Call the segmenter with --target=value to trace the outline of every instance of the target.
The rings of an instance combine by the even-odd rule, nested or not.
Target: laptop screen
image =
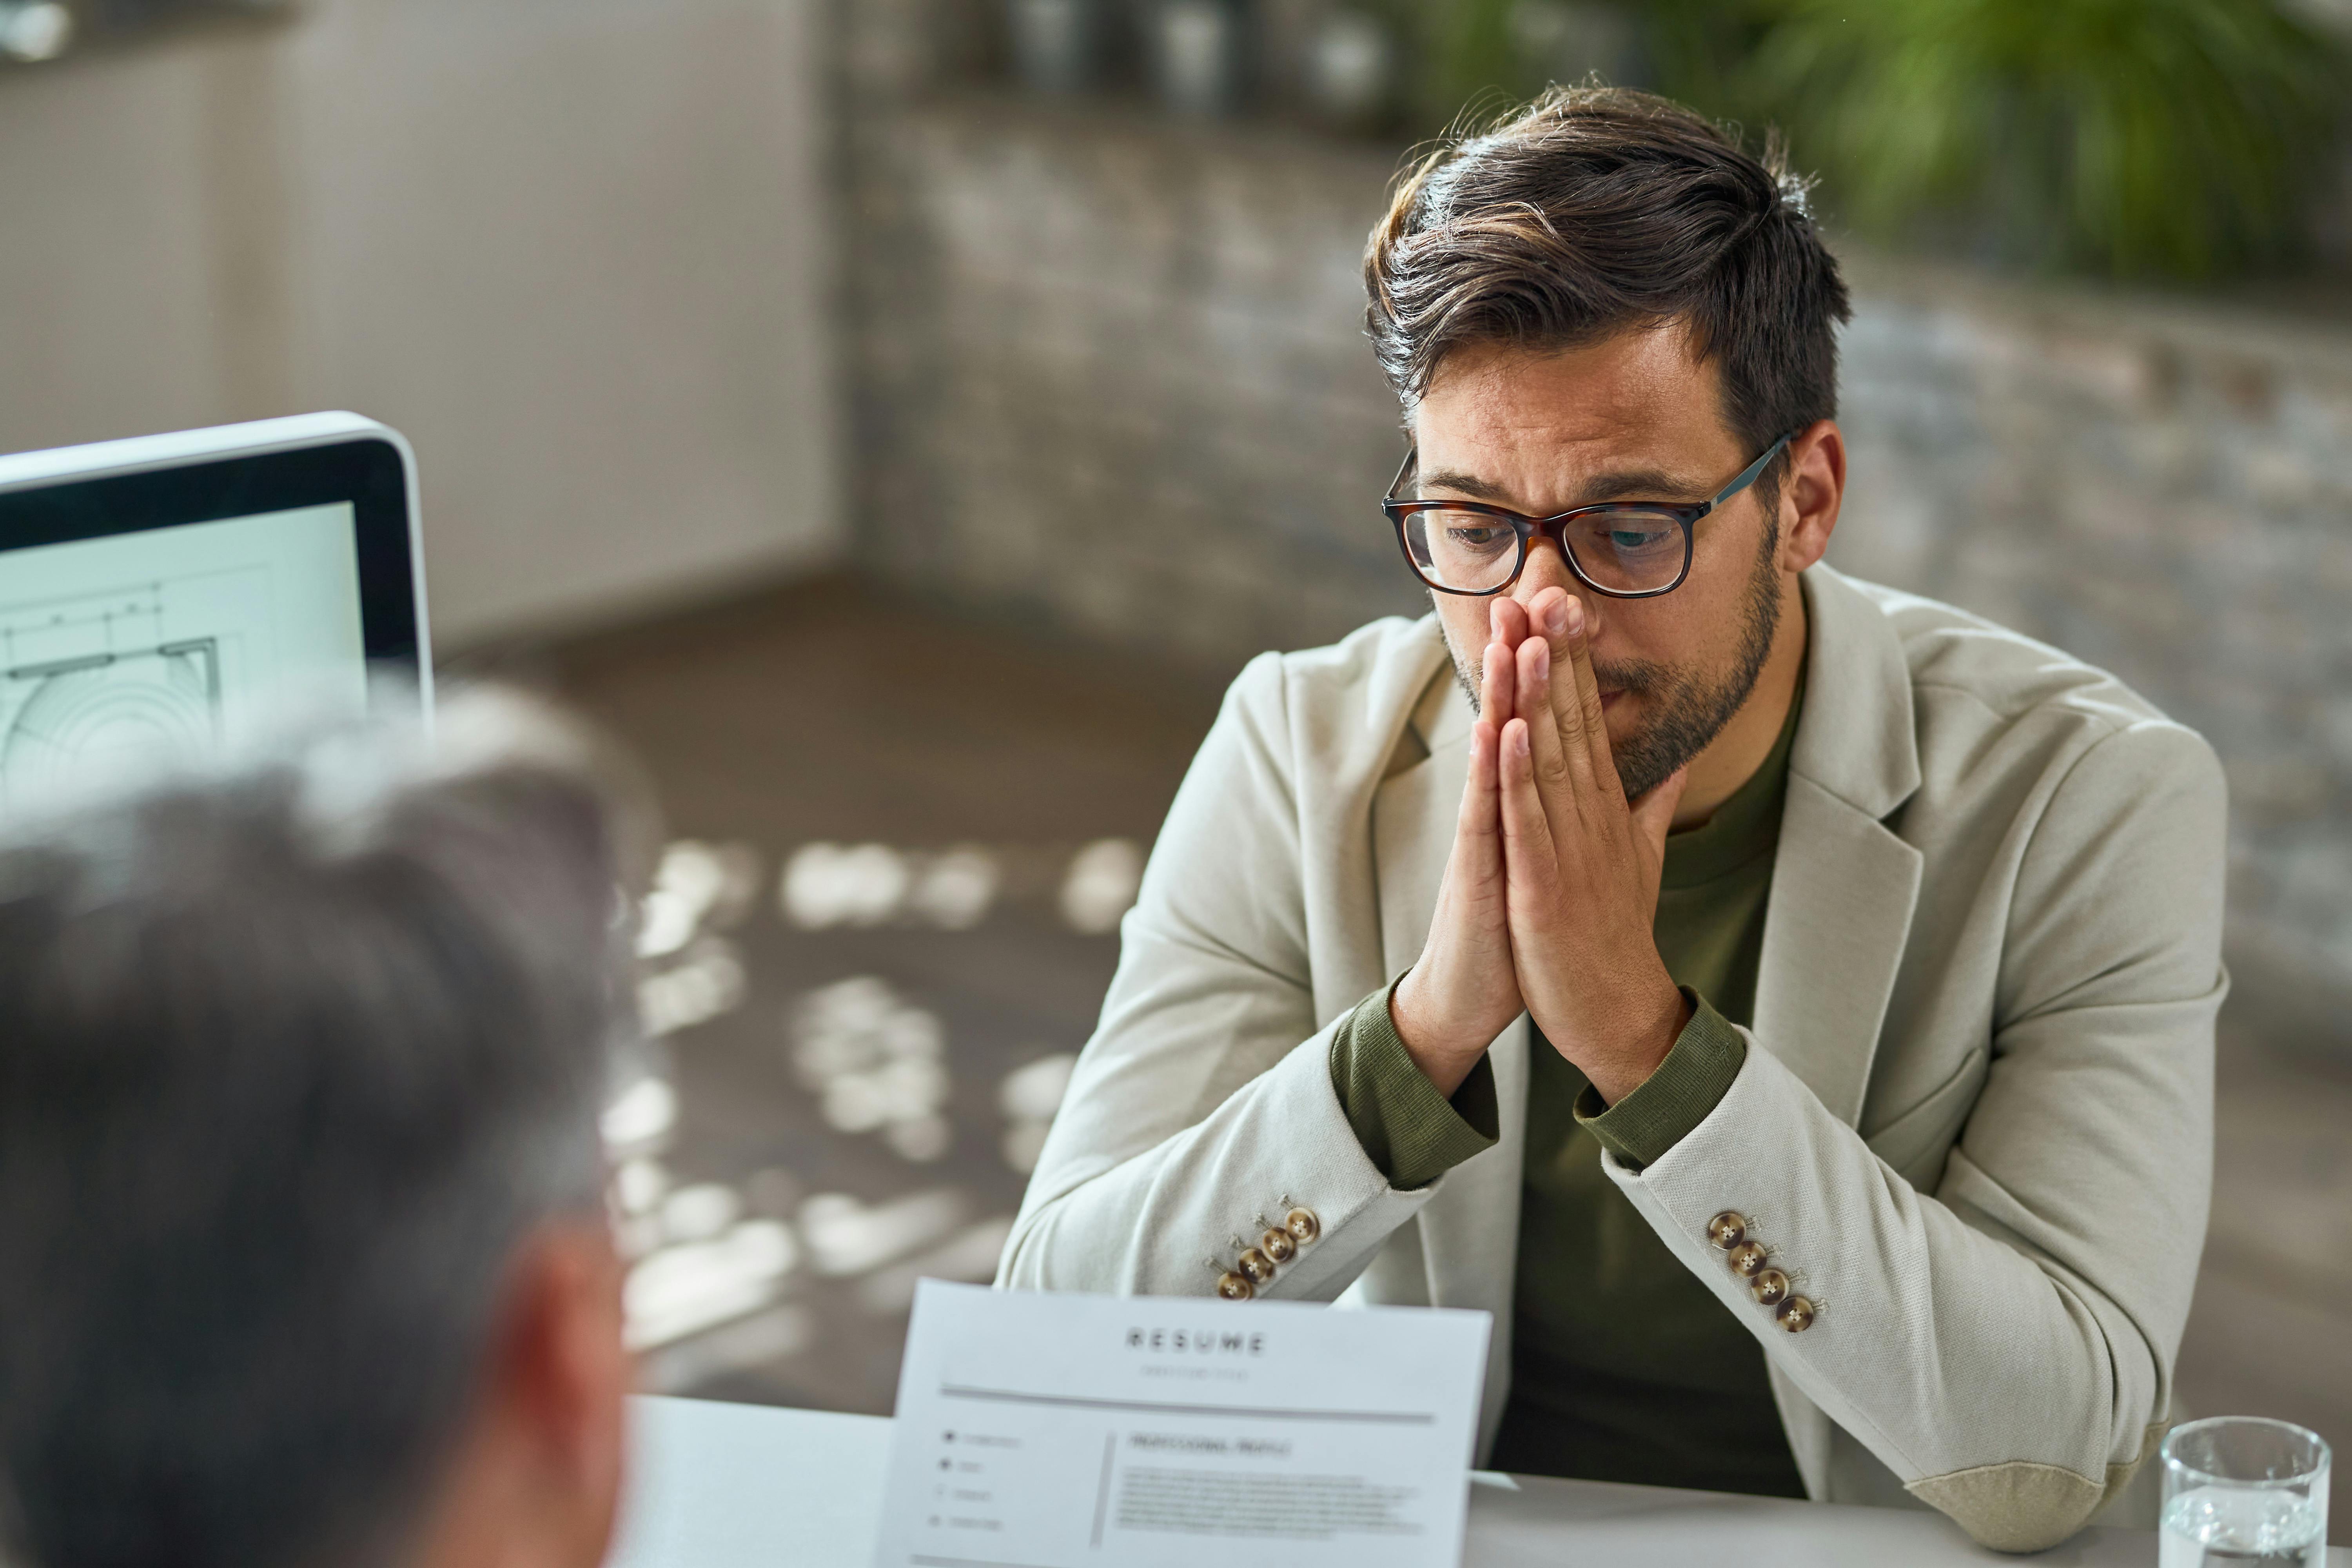
[[[411,511],[399,453],[381,438],[345,439],[289,451],[213,451],[127,474],[80,467],[0,494],[0,810],[28,802],[89,773],[236,743],[289,707],[311,713],[359,712],[370,703],[373,673],[388,669],[415,680],[423,666]]]
[[[10,552],[0,582],[0,800],[55,787],[79,770],[137,751],[205,749],[241,738],[258,715],[289,701],[356,711],[367,702],[367,679],[351,504],[346,501]]]

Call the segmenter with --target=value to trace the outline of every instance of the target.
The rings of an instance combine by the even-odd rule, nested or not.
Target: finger
[[[1530,637],[1519,648],[1519,714],[1534,728],[1531,748],[1538,783],[1553,806],[1554,827],[1562,832],[1583,817],[1583,800],[1593,787],[1589,755],[1580,744],[1570,743],[1559,722],[1557,689],[1567,683],[1566,671],[1554,666],[1550,642],[1545,637]]]
[[[1514,908],[1530,900],[1539,908],[1547,903],[1559,878],[1555,839],[1538,785],[1532,751],[1533,736],[1542,726],[1531,727],[1524,718],[1513,718],[1500,733],[1497,795],[1507,882]]]
[[[1676,770],[1633,803],[1630,816],[1638,837],[1648,851],[1647,869],[1653,879],[1663,862],[1664,842],[1672,826],[1674,816],[1687,784],[1687,766]]]
[[[1516,665],[1510,648],[1498,639],[1488,643],[1485,648],[1480,709],[1481,716],[1490,721],[1497,730],[1516,711],[1517,695]]]
[[[1566,624],[1563,617],[1568,606],[1577,601],[1564,589],[1555,585],[1544,588],[1530,599],[1526,608],[1530,628],[1552,642],[1555,658],[1564,658],[1566,653]]]
[[[1530,633],[1530,624],[1523,606],[1507,595],[1498,595],[1490,600],[1490,630],[1493,640],[1501,642],[1507,649],[1514,651]]]
[[[1457,821],[1457,852],[1472,858],[1471,872],[1482,876],[1501,870],[1501,854],[1497,767],[1499,724],[1492,719],[1482,718],[1473,725],[1468,772]]]
[[[1575,644],[1586,622],[1582,603],[1563,590],[1553,586],[1539,593],[1530,604],[1531,626],[1549,642],[1555,676],[1550,695],[1550,715],[1568,752],[1581,757],[1590,771],[1590,744],[1574,680],[1572,657]]]
[[[1583,747],[1594,777],[1604,795],[1622,802],[1624,796],[1608,736],[1595,673],[1591,660],[1591,617],[1580,604],[1571,601],[1567,636],[1568,655],[1560,664],[1564,677],[1556,683],[1566,689],[1565,700],[1574,709]]]
[[[1530,635],[1542,637],[1549,643],[1554,665],[1564,669],[1569,649],[1566,628],[1569,607],[1576,602],[1564,589],[1553,586],[1543,589],[1531,599],[1527,608]]]

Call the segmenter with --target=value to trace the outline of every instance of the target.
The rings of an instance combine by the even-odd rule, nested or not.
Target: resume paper
[[[1461,1558],[1468,1479],[1490,1322],[1484,1312],[1006,1292],[927,1279],[919,1288],[902,1372],[877,1561],[878,1568],[1190,1568],[1234,1548],[1297,1568],[1455,1568]]]

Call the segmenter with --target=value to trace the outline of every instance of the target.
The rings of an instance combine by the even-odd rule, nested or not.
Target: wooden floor
[[[757,898],[666,962],[713,969],[703,1008],[716,1015],[670,1033],[651,1067],[676,1087],[679,1114],[646,1166],[656,1174],[642,1245],[693,1254],[766,1221],[786,1221],[794,1254],[786,1268],[766,1254],[756,1305],[695,1332],[690,1311],[647,1354],[648,1381],[671,1392],[877,1413],[890,1409],[911,1281],[919,1271],[984,1279],[1024,1184],[1005,1081],[1026,1065],[1077,1049],[1116,961],[1116,937],[1073,931],[1059,895],[1081,847],[1108,838],[1147,847],[1218,700],[1214,682],[998,626],[982,626],[846,581],[829,581],[493,662],[493,670],[550,685],[607,727],[641,758],[660,793],[670,833],[757,858]],[[2352,1442],[2352,1065],[2316,1059],[2266,1034],[2250,999],[2234,998],[2223,1022],[2214,1223],[2179,1377],[2193,1413],[2281,1415]],[[785,918],[776,895],[782,868],[810,843],[887,845],[911,876],[951,845],[973,846],[994,868],[997,887],[984,916],[962,930],[904,910],[875,925],[808,929]],[[868,1018],[868,1031],[942,1038],[947,1147],[910,1140],[914,1159],[832,1100],[805,1067],[811,997]],[[2352,1539],[2352,1502],[2338,1500],[2336,1540]]]
[[[764,1310],[659,1346],[646,1357],[646,1380],[663,1391],[880,1414],[890,1410],[915,1271],[986,1279],[1025,1180],[1002,1147],[1016,1128],[1001,1101],[1008,1074],[1084,1044],[1118,955],[1115,934],[1074,931],[1058,905],[1072,860],[1086,845],[1113,839],[1147,848],[1221,695],[1216,682],[950,618],[844,581],[828,581],[499,663],[492,671],[548,684],[623,741],[653,776],[670,837],[750,848],[759,866],[758,896],[736,924],[709,935],[740,964],[745,984],[722,1013],[667,1036],[656,1068],[676,1085],[680,1115],[657,1160],[675,1189],[720,1187],[745,1214],[791,1222],[800,1256]],[[887,1011],[876,1030],[942,1036],[949,1143],[908,1159],[880,1131],[845,1131],[793,1058],[810,996]],[[786,918],[776,897],[783,868],[808,844],[882,845],[910,865],[960,845],[981,851],[1000,881],[985,916],[958,931],[907,911],[875,924],[803,928]]]

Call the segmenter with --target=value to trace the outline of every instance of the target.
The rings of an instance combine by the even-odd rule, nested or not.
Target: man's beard
[[[1776,526],[1768,526],[1740,613],[1740,637],[1728,671],[1711,682],[1706,671],[1654,661],[1594,662],[1594,673],[1601,689],[1639,695],[1652,712],[1646,723],[1612,751],[1622,787],[1629,800],[1644,794],[1705,750],[1746,702],[1771,651],[1780,612]],[[1447,641],[1456,676],[1475,711],[1479,709],[1479,681],[1448,635]]]

